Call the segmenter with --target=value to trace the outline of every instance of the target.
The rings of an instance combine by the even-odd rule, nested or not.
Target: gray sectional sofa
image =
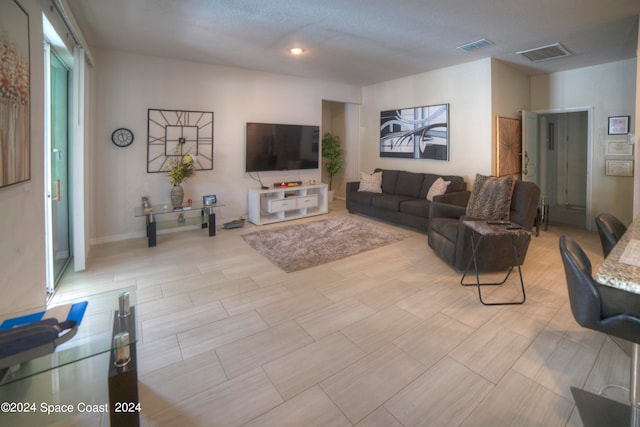
[[[382,171],[382,193],[359,191],[359,181],[348,182],[346,186],[346,208],[351,213],[358,213],[415,229],[423,233],[427,233],[429,221],[429,215],[431,202],[426,199],[427,194],[433,183],[440,177],[447,181],[451,181],[445,194],[435,196],[432,201],[466,207],[470,194],[466,187],[466,183],[461,176],[445,176],[427,173],[417,173],[405,171],[376,169],[375,172]]]

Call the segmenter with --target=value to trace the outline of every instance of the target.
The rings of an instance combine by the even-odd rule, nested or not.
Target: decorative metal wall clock
[[[131,130],[124,128],[120,128],[115,130],[112,134],[111,139],[114,144],[118,147],[126,147],[132,144],[133,140],[134,140],[134,136]]]
[[[148,142],[147,149],[148,153],[147,166],[147,173],[165,172],[172,157],[190,154],[194,159],[195,170],[213,170],[213,112],[174,110],[148,109]]]

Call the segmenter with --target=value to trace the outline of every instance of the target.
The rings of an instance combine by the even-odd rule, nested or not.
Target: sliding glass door
[[[48,168],[47,177],[48,184],[47,205],[47,291],[53,292],[56,284],[62,275],[71,258],[71,252],[69,230],[69,149],[69,70],[48,45],[45,51],[45,61],[47,65],[47,72],[45,76],[45,84],[47,96],[45,107],[46,163]]]

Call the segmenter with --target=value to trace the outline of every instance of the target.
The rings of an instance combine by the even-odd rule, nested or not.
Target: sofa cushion
[[[477,219],[492,220],[508,220],[509,218],[512,193],[513,191],[514,179],[512,175],[500,177],[488,176],[477,174],[467,208],[466,215]]]
[[[374,172],[383,172],[382,185],[382,192],[389,194],[395,194],[395,190],[398,178],[399,172],[398,170],[385,170],[376,168]]]
[[[353,203],[358,205],[365,206],[371,206],[371,203],[373,196],[378,193],[354,191],[349,193],[348,192],[349,201]]]
[[[431,203],[425,199],[413,199],[401,202],[399,208],[400,212],[421,217],[428,218],[429,214],[430,205]]]
[[[448,187],[447,189],[447,193],[450,192],[459,191],[463,191],[467,189],[467,187],[463,177],[459,176],[450,176],[444,175],[446,176],[442,176],[443,179],[451,182]]]
[[[408,196],[404,196],[385,194],[381,195],[374,195],[371,201],[371,206],[377,208],[384,210],[397,212],[399,211],[401,202],[404,202],[412,199]]]
[[[383,173],[381,172],[376,172],[372,174],[368,174],[364,172],[360,172],[360,183],[358,191],[361,192],[366,192],[381,193],[382,191],[381,185]]]
[[[426,196],[426,200],[433,201],[433,197],[440,195],[445,194],[449,185],[452,181],[446,181],[440,177],[435,180],[435,181],[431,186]]]
[[[395,194],[400,195],[416,198],[420,198],[420,193],[423,186],[423,182],[425,178],[423,173],[416,173],[404,171],[400,171],[398,176],[398,180],[396,185]]]

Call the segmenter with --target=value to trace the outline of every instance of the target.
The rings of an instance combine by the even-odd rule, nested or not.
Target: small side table
[[[460,283],[463,286],[476,286],[478,290],[478,295],[481,303],[485,305],[513,305],[524,304],[526,297],[524,283],[521,268],[521,264],[516,243],[517,237],[524,237],[530,239],[531,232],[518,227],[518,225],[507,221],[499,222],[480,220],[466,220],[462,222],[471,232],[472,254],[463,273]],[[480,275],[477,260],[477,253],[483,241],[487,238],[493,236],[509,236],[514,256],[513,263],[509,268],[503,280],[499,282],[483,283],[480,280]],[[482,286],[497,286],[502,285],[506,282],[515,266],[518,270],[522,294],[522,300],[502,302],[485,302],[482,296],[481,290]],[[475,282],[465,283],[464,280],[473,262],[476,278]]]

